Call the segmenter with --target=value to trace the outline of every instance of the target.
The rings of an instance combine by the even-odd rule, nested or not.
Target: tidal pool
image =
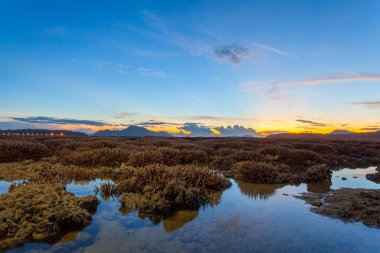
[[[20,248],[8,250],[11,252],[293,252],[380,252],[380,229],[367,227],[360,223],[348,223],[309,212],[311,206],[291,195],[308,191],[317,192],[324,192],[342,187],[379,189],[380,186],[366,179],[365,174],[375,172],[375,168],[353,170],[347,169],[334,172],[332,176],[332,185],[326,184],[302,184],[297,186],[283,185],[262,185],[238,182],[232,180],[232,187],[215,196],[215,204],[191,211],[179,211],[168,217],[151,220],[139,218],[138,212],[123,213],[119,210],[120,205],[117,199],[111,199],[105,200],[98,196],[101,202],[90,226],[81,231],[67,234],[60,241],[53,244],[43,243],[29,243]],[[96,180],[91,182],[73,183],[67,186],[67,190],[73,192],[78,196],[94,194],[94,187],[100,184],[102,180]],[[0,193],[4,193],[9,183],[0,182]],[[341,180],[344,176],[348,180]]]

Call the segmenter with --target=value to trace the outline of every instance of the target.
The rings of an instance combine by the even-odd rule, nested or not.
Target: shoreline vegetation
[[[64,137],[60,138],[38,137],[0,137],[0,180],[15,181],[9,188],[9,193],[1,194],[0,215],[2,222],[0,229],[0,249],[18,246],[29,241],[42,241],[56,239],[69,227],[80,229],[90,224],[91,216],[99,202],[95,196],[77,197],[66,191],[65,185],[73,181],[86,181],[100,178],[105,180],[96,190],[105,200],[110,197],[116,197],[121,203],[121,212],[127,213],[137,209],[139,217],[148,217],[153,223],[180,210],[198,210],[201,206],[217,204],[221,192],[231,186],[230,178],[244,183],[265,184],[285,184],[316,183],[331,184],[331,171],[343,168],[363,168],[380,165],[380,142],[374,141],[312,139],[265,139],[243,138],[172,138],[150,137],[131,138],[93,137]],[[363,221],[365,225],[380,226],[379,204],[378,193],[371,190],[353,191],[346,189],[333,191],[328,194],[308,194],[300,197],[314,206],[313,211],[322,214],[350,221]],[[367,215],[359,214],[347,207],[351,196],[356,197],[355,202]],[[377,173],[366,175],[369,180],[378,182],[380,173],[379,168]],[[334,212],[324,207],[331,207],[336,203],[346,203],[334,207]],[[343,210],[353,216],[340,215]],[[44,205],[49,207],[46,211]]]
[[[312,206],[311,210],[315,213],[343,220],[349,222],[357,222],[361,221],[364,225],[380,228],[380,190],[372,189],[357,189],[341,188],[343,189],[333,190],[327,193],[317,194],[319,193],[304,193],[296,197],[304,200]]]
[[[56,239],[65,232],[81,229],[90,224],[92,218],[91,214],[96,212],[99,201],[95,196],[87,196],[82,198],[76,197],[71,193],[67,192],[64,185],[60,184],[32,184],[24,183],[19,185],[11,185],[9,193],[0,195],[0,216],[1,220],[0,231],[0,249],[3,249],[20,246],[29,241],[47,241]]]

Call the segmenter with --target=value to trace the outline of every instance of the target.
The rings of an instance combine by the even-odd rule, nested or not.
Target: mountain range
[[[135,126],[129,126],[128,128],[121,130],[102,130],[97,132],[92,135],[95,136],[103,136],[101,137],[113,136],[118,137],[116,136],[139,137],[151,136],[156,137],[173,137],[173,135],[169,133],[165,132],[157,132],[151,131],[143,127]]]
[[[318,138],[333,139],[373,139],[380,140],[380,131],[375,132],[361,133],[357,133],[345,130],[335,130],[330,133],[326,134],[322,134],[302,133],[285,133],[270,135],[266,138],[303,138],[308,139],[312,138],[314,139]]]
[[[266,138],[297,138],[314,139],[318,138],[333,139],[371,139],[380,140],[380,131],[363,133],[357,133],[346,130],[335,130],[327,134],[299,133],[280,133],[267,136]],[[105,137],[151,137],[184,137],[188,135],[174,135],[165,131],[157,132],[151,131],[143,127],[137,126],[129,126],[128,128],[120,130],[102,130],[94,133],[90,136]],[[88,135],[82,132],[62,130],[34,129],[18,129],[16,130],[0,130],[0,135],[33,136],[45,135],[56,136],[84,136]],[[263,137],[255,132],[247,134],[240,133],[240,135],[233,134],[225,131],[220,137]],[[193,137],[198,137],[198,135],[194,135]]]
[[[38,129],[18,129],[16,130],[0,130],[0,137],[1,135],[20,136],[87,136],[87,134],[80,132],[64,130],[58,130]]]

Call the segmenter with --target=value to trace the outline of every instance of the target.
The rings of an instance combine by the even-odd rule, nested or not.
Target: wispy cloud
[[[37,116],[39,117],[10,117],[10,119],[22,122],[34,124],[47,124],[68,125],[79,125],[100,126],[105,126],[110,125],[106,123],[101,121],[85,120],[72,119],[66,118],[60,118],[41,116]]]
[[[131,117],[131,118],[137,115],[141,115],[140,113],[136,112],[121,112],[116,114],[115,115],[114,113],[113,118],[118,119],[123,119]]]
[[[173,45],[189,52],[192,54],[202,56],[207,56],[211,55],[212,49],[211,43],[205,42],[201,40],[192,38],[192,37],[173,31],[169,25],[160,17],[154,13],[147,10],[144,10],[141,15],[145,21],[149,26],[155,30],[151,31],[143,30],[135,27],[129,27],[129,28],[142,35],[156,40],[168,44]]]
[[[361,102],[350,102],[345,104],[348,104],[357,106],[361,106],[369,109],[380,109],[380,101],[363,101]]]
[[[161,70],[147,68],[143,68],[139,67],[141,68],[137,68],[137,71],[139,75],[144,76],[159,78],[173,77],[175,75],[173,75]]]
[[[254,43],[254,44],[256,47],[264,49],[276,54],[286,57],[288,57],[297,58],[297,57],[284,51],[277,48],[272,47],[266,44],[262,44]]]
[[[150,121],[140,122],[139,122],[133,125],[142,126],[182,126],[183,124],[176,123],[170,122],[159,121],[153,120],[148,120]]]
[[[380,75],[364,75],[358,74],[360,75],[348,76],[336,76],[326,77],[311,79],[307,79],[296,81],[284,82],[275,84],[276,87],[280,87],[299,86],[318,85],[320,84],[339,83],[344,82],[365,81],[380,81]]]
[[[169,120],[170,121],[174,120],[183,122],[190,121],[194,122],[195,121],[229,121],[235,121],[240,122],[245,121],[249,121],[253,120],[251,118],[235,117],[224,117],[220,116],[204,115],[181,115],[173,116],[157,115],[147,114],[139,112],[121,112],[116,114],[112,115],[113,118],[118,119],[127,119],[138,118],[150,120],[163,121]]]
[[[379,131],[380,129],[380,127],[367,127],[365,128],[361,128],[361,130],[366,131]]]
[[[245,58],[250,56],[251,55],[250,51],[246,48],[238,45],[236,44],[231,44],[233,45],[229,45],[221,47],[215,49],[214,52],[217,57],[221,59],[229,59],[232,63],[236,64],[240,64],[242,62],[242,58]]]
[[[188,34],[192,33],[183,34],[174,30],[175,25],[169,22],[158,15],[148,10],[141,11],[141,17],[145,22],[148,25],[147,28],[135,27],[128,24],[120,24],[125,28],[138,34],[159,42],[177,47],[186,51],[193,55],[217,59],[225,59],[227,63],[238,64],[243,63],[243,59],[248,59],[252,58],[254,50],[264,50],[285,57],[295,57],[294,55],[264,43],[254,43],[256,42],[242,43],[227,40],[212,36],[208,33],[200,35],[203,37],[195,37]]]
[[[132,67],[128,65],[117,63],[110,61],[100,60],[96,60],[94,64],[96,68],[101,69],[107,70],[121,75],[136,75],[140,76],[158,78],[162,78],[175,77],[175,75],[174,75],[162,70],[143,67]]]
[[[227,121],[225,120],[234,121],[248,121],[252,119],[240,117],[222,117],[218,116],[202,115],[191,115],[189,116],[182,116],[189,119],[198,121],[199,120],[204,120],[221,121]]]
[[[323,127],[328,125],[324,123],[321,123],[309,120],[298,119],[294,121],[298,122],[312,126],[317,127]]]
[[[298,87],[325,85],[340,83],[357,82],[380,82],[380,75],[376,74],[371,75],[361,74],[355,74],[357,75],[345,76],[334,76],[314,78],[300,80],[279,82],[267,81],[262,82],[256,81],[252,81],[244,82],[241,86],[241,90],[248,93],[253,92],[262,91],[267,99],[276,101],[280,101],[283,99],[278,95],[279,91],[284,92],[288,91],[287,88]],[[372,108],[378,108],[378,104],[377,106],[375,101],[371,104],[372,103],[355,103],[358,105],[365,105]],[[289,98],[289,96],[286,97]]]
[[[243,86],[244,90],[248,91],[251,90],[255,90],[258,88],[270,88],[272,89],[277,88],[281,88],[297,86],[307,86],[327,84],[338,83],[348,82],[363,81],[380,81],[380,75],[370,75],[359,74],[351,76],[335,76],[315,78],[299,80],[292,81],[278,82],[246,82]]]

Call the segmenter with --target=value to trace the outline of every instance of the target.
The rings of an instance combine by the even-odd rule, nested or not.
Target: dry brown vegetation
[[[366,225],[371,226],[380,227],[380,190],[358,189],[350,189],[344,188],[342,189],[334,190],[327,193],[305,193],[298,197],[305,200],[314,207],[311,210],[319,214],[337,218],[351,222],[356,222],[361,221]]]
[[[130,167],[125,168],[123,174],[118,178],[118,182],[116,186],[116,191],[121,197],[122,209],[127,210],[135,210],[147,214],[168,214],[176,209],[194,209],[198,208],[202,205],[212,202],[211,194],[217,192],[229,187],[231,183],[217,172],[209,170],[205,167],[191,166],[193,165],[171,167],[158,164],[154,164],[137,169]]]
[[[94,196],[89,196],[82,198],[75,197],[74,194],[67,192],[64,185],[60,184],[45,184],[43,185],[22,183],[17,185],[11,185],[9,193],[0,195],[0,250],[21,245],[29,241],[37,241],[53,239],[62,234],[63,231],[69,231],[75,229],[79,229],[90,224],[91,220],[91,212],[97,211],[98,199]]]
[[[0,163],[18,162],[32,159],[36,161],[43,160],[51,164],[59,164],[65,168],[64,173],[76,178],[83,174],[84,178],[90,177],[82,167],[96,167],[119,168],[123,165],[138,168],[153,164],[159,164],[168,166],[185,165],[189,164],[202,166],[206,166],[210,169],[221,171],[228,175],[244,180],[256,183],[314,182],[324,182],[329,175],[329,170],[344,167],[366,167],[380,164],[380,142],[374,141],[345,140],[307,139],[264,139],[242,138],[163,138],[151,137],[141,138],[107,137],[99,138],[91,137],[53,138],[43,137],[28,138],[2,137],[0,141]],[[99,175],[99,168],[88,173]],[[104,172],[114,174],[119,172],[109,170]],[[325,168],[315,166],[325,164]],[[59,168],[55,172],[59,173]],[[72,169],[67,168],[71,165]]]
[[[289,183],[296,184],[304,182],[312,187],[314,183],[330,184],[332,170],[344,167],[355,168],[380,164],[380,142],[372,141],[312,139],[265,139],[243,138],[154,138],[72,137],[53,138],[45,137],[0,137],[0,180],[25,180],[11,185],[9,194],[1,195],[0,211],[2,217],[7,217],[0,227],[0,241],[7,247],[21,244],[29,240],[36,240],[56,236],[73,217],[62,211],[62,198],[77,204],[70,205],[76,210],[66,210],[82,217],[80,224],[87,225],[90,220],[79,203],[80,200],[62,190],[48,193],[44,189],[50,189],[52,184],[64,185],[74,180],[78,181],[93,180],[97,178],[109,179],[97,189],[105,200],[114,196],[121,201],[121,211],[127,213],[136,209],[140,218],[149,217],[154,224],[172,216],[175,211],[186,209],[196,211],[201,205],[217,205],[222,190],[229,187],[230,183],[224,176],[239,180],[242,189],[247,190],[244,182],[255,183],[280,184]],[[30,221],[21,219],[33,219],[33,233],[30,226],[20,225]],[[49,205],[49,212],[45,213],[40,207]],[[374,174],[371,178],[376,179],[379,174]],[[261,194],[253,192],[253,197]],[[29,196],[27,201],[23,196]]]

